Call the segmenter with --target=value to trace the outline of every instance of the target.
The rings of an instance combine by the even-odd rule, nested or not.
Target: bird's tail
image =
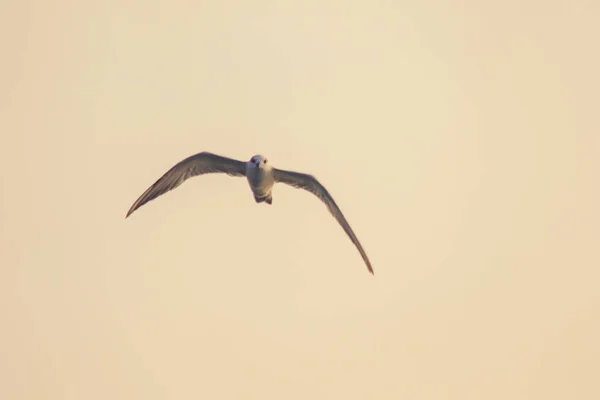
[[[265,202],[270,205],[272,204],[272,194],[268,194],[268,195],[261,197],[254,195],[254,200],[255,198],[256,203],[260,203]]]

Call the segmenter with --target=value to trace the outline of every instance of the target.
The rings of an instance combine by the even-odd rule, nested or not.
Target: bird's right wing
[[[231,176],[246,176],[246,163],[244,162],[206,152],[202,152],[184,159],[169,170],[142,194],[131,207],[127,213],[126,218],[138,208],[150,201],[167,192],[174,189],[180,185],[186,180],[195,176],[210,173],[224,173]]]

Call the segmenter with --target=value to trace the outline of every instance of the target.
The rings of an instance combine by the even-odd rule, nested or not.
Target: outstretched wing
[[[246,176],[246,166],[245,162],[240,161],[206,152],[202,152],[184,159],[169,170],[142,194],[133,204],[127,213],[126,218],[138,208],[150,201],[167,192],[174,189],[180,185],[186,180],[195,176],[210,173],[224,173],[231,176]]]
[[[329,211],[335,218],[342,227],[351,240],[357,248],[367,266],[370,273],[374,274],[371,264],[365,251],[339,208],[333,198],[322,184],[312,175],[289,171],[281,170],[273,168],[275,181],[287,184],[296,188],[300,188],[308,191],[317,196],[327,207]]]

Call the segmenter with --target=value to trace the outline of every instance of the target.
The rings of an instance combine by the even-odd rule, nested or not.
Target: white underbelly
[[[256,195],[261,196],[268,194],[271,190],[274,184],[274,180],[271,174],[265,171],[260,169],[256,169],[248,173],[247,178],[249,185],[251,189]]]

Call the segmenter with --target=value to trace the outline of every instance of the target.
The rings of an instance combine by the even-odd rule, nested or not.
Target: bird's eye
[[[264,161],[265,165],[268,161],[266,158]]]

